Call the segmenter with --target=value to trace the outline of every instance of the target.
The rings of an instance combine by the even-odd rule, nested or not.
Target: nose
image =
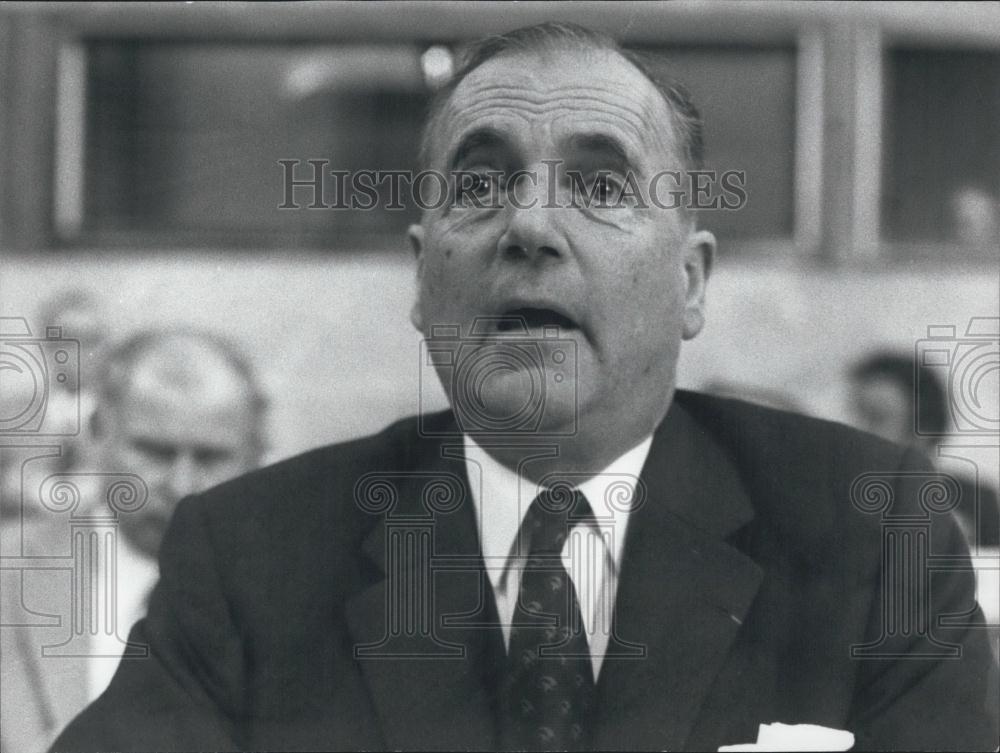
[[[559,261],[565,258],[569,251],[560,219],[562,214],[568,210],[557,207],[555,202],[546,199],[549,194],[545,170],[535,172],[538,180],[531,180],[526,176],[519,179],[506,205],[507,225],[498,242],[498,252],[504,260],[539,264]]]
[[[171,502],[175,504],[184,497],[198,491],[198,484],[199,476],[194,458],[190,453],[182,452],[177,454],[169,471],[167,482],[167,487],[171,497]]]

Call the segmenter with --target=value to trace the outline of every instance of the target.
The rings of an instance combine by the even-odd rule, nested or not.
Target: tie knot
[[[528,556],[548,555],[557,556],[561,553],[566,540],[574,526],[595,519],[585,495],[578,490],[567,485],[558,485],[546,489],[534,499],[526,515],[522,528],[527,545]]]

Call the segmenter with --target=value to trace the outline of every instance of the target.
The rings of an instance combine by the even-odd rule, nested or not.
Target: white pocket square
[[[854,735],[847,731],[809,724],[790,725],[779,723],[759,724],[757,742],[722,746],[718,749],[720,753],[726,753],[742,751],[849,751],[854,743]]]

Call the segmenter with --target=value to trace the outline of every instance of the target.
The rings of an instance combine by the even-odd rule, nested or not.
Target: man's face
[[[419,257],[419,292],[413,315],[414,324],[428,337],[434,325],[458,325],[465,337],[478,316],[524,316],[531,340],[542,339],[545,325],[559,325],[561,337],[575,341],[577,378],[574,390],[549,391],[542,431],[555,431],[579,418],[581,432],[601,427],[612,441],[641,438],[653,430],[670,403],[680,340],[695,336],[701,328],[704,284],[715,243],[710,233],[695,232],[680,209],[642,208],[629,201],[614,207],[587,206],[580,193],[572,207],[573,172],[592,190],[600,172],[606,171],[612,202],[626,173],[632,173],[644,196],[650,180],[658,171],[685,169],[672,136],[667,106],[653,85],[629,63],[615,53],[558,51],[547,54],[505,54],[475,69],[455,90],[440,120],[447,125],[435,136],[433,166],[437,170],[481,173],[489,191],[488,171],[527,171],[531,176],[482,194],[484,206],[451,206],[429,211],[410,234]],[[499,415],[523,405],[531,380],[515,368],[497,369],[475,387],[483,403]],[[450,390],[453,371],[441,374],[446,390]],[[518,208],[503,192],[515,192]]]
[[[253,468],[257,461],[256,420],[241,389],[185,394],[154,383],[133,385],[117,406],[106,409],[100,431],[106,432],[102,463],[107,472],[124,472],[139,475],[147,485],[149,496],[144,506],[135,512],[120,514],[119,530],[133,545],[150,556],[155,556],[177,504],[184,496],[204,490]]]

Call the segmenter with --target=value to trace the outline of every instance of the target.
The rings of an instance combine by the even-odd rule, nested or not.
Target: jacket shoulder
[[[390,468],[404,470],[414,463],[421,439],[416,418],[411,417],[395,422],[376,434],[314,449],[237,477],[182,501],[174,518],[199,518],[222,548],[227,540],[244,542],[295,540],[319,535],[320,530],[328,528],[339,538],[372,520],[370,515],[359,515],[357,507],[353,504],[355,483],[367,473]]]
[[[798,469],[804,475],[812,476],[818,472],[841,474],[870,467],[881,468],[887,472],[898,469],[907,449],[838,422],[770,408],[736,399],[716,397],[699,393],[678,391],[678,399],[699,421],[710,432],[740,460],[754,460],[758,471],[780,471],[783,476]]]
[[[884,518],[880,502],[892,503],[894,514],[919,514],[920,488],[938,478],[924,455],[836,422],[801,415],[736,400],[686,392],[678,398],[732,458],[756,512],[756,531],[766,531],[768,541],[779,541],[789,554],[812,568],[856,569],[857,578],[866,578],[877,564]],[[941,520],[942,535],[952,538],[951,521]]]

